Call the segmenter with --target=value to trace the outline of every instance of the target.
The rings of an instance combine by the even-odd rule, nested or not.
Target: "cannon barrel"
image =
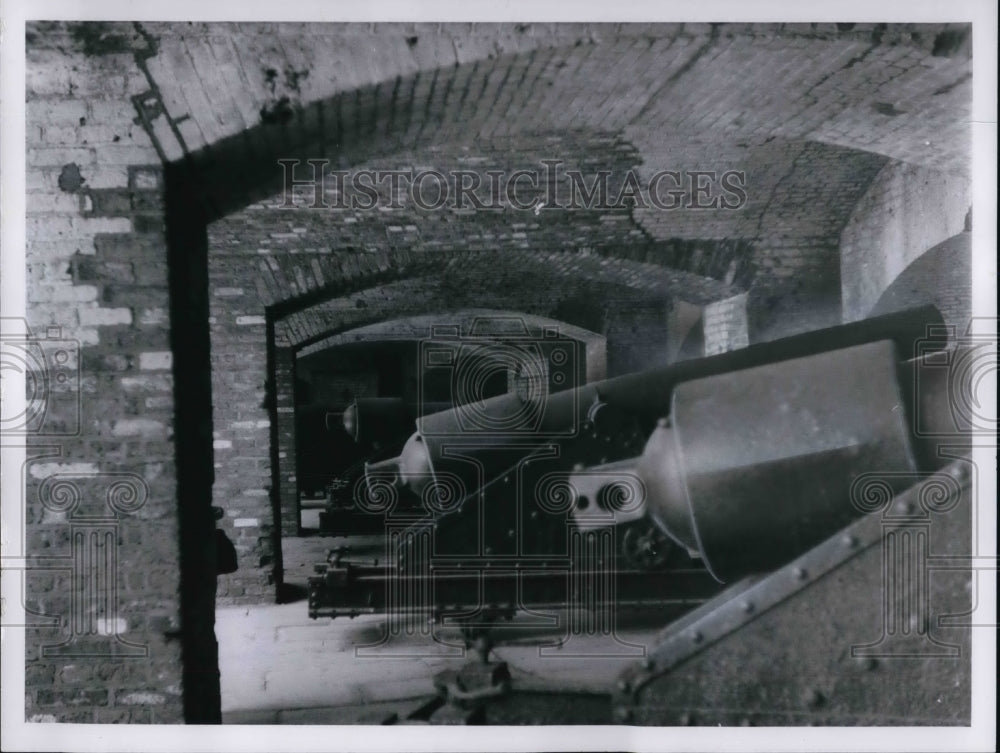
[[[439,401],[433,402],[427,401],[415,404],[398,397],[377,397],[375,398],[356,398],[344,411],[342,417],[343,428],[355,442],[366,444],[373,442],[389,442],[403,439],[411,433],[415,419],[423,413],[438,412],[450,409],[453,404]]]
[[[563,444],[574,441],[593,414],[595,406],[611,406],[616,414],[627,414],[638,418],[646,432],[651,431],[657,419],[670,413],[674,388],[686,382],[878,341],[891,341],[903,358],[912,356],[919,341],[925,351],[946,346],[941,315],[934,306],[926,306],[753,345],[747,348],[625,375],[552,394],[532,403],[516,392],[418,417],[413,441],[409,441],[400,462],[408,467],[426,467],[431,475],[443,471],[462,477],[470,490],[499,476],[517,465],[527,454],[526,446],[541,441]],[[403,457],[409,452],[416,457]]]
[[[902,361],[893,342],[885,340],[685,382],[673,391],[669,416],[660,420],[639,457],[577,471],[569,476],[577,511],[586,510],[592,500],[622,524],[644,514],[703,563],[721,582],[773,569],[808,550],[867,511],[868,495],[892,495],[913,483],[918,474],[939,470],[952,458],[939,450],[940,437],[955,437],[963,432],[949,408],[949,375],[932,356]],[[600,500],[615,500],[617,495],[640,500],[621,516]],[[587,515],[575,511],[580,526],[587,526]]]
[[[869,474],[886,474],[894,491],[913,483],[914,475],[944,465],[932,438],[915,431],[915,413],[920,412],[931,434],[957,432],[947,407],[947,371],[910,355],[919,352],[937,356],[945,344],[937,310],[923,308],[605,381],[548,397],[548,420],[528,436],[433,431],[461,426],[460,408],[422,417],[400,456],[369,467],[373,482],[415,492],[426,506],[400,540],[391,571],[366,574],[361,592],[341,580],[351,573],[335,568],[313,584],[316,601],[332,614],[354,614],[362,603],[380,611],[382,581],[405,578],[451,585],[451,574],[426,571],[429,561],[463,562],[471,572],[567,561],[569,543],[592,533],[613,543],[605,561],[572,560],[568,572],[634,572],[640,601],[674,598],[673,588],[659,594],[641,575],[677,568],[676,554],[694,557],[707,580],[717,583],[779,566],[843,528],[862,513],[853,496],[855,482]],[[713,587],[698,579],[698,599],[713,595]],[[438,486],[449,491],[448,499],[433,500],[428,493]],[[508,602],[516,584],[497,585]],[[471,479],[457,477],[463,467],[475,469]],[[654,533],[682,546],[660,545]],[[529,599],[550,600],[543,588]],[[544,433],[567,424],[573,431]]]

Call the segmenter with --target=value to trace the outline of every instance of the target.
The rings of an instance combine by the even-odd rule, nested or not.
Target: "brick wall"
[[[696,251],[675,253],[675,266],[744,285],[749,291],[747,312],[750,341],[762,341],[840,322],[839,235],[857,200],[887,161],[880,155],[810,142],[775,139],[763,144],[723,144],[709,150],[690,140],[670,140],[629,130],[644,158],[640,170],[647,180],[662,170],[696,171],[719,174],[718,180],[703,179],[704,184],[712,186],[712,196],[734,200],[737,194],[720,190],[721,175],[737,171],[746,202],[730,210],[683,207],[662,212],[653,207],[634,210],[636,220],[650,236],[680,250],[688,242]]]
[[[271,444],[276,455],[278,472],[277,485],[277,501],[280,508],[280,527],[282,535],[299,535],[299,515],[296,452],[296,415],[295,382],[296,378],[295,353],[291,348],[273,348],[271,373],[274,381],[274,409],[272,416],[275,426]]]
[[[170,160],[237,137],[269,152],[294,153],[289,142],[301,136],[328,138],[334,158],[365,140],[401,141],[474,132],[483,136],[583,128],[615,132],[627,127],[646,136],[643,146],[674,142],[681,133],[689,143],[765,144],[775,139],[823,142],[886,155],[896,159],[966,172],[971,92],[971,36],[968,24],[527,24],[145,24],[100,24],[95,32],[81,35],[80,25],[47,30],[50,35],[82,40],[92,48],[114,38],[126,47],[156,41],[147,66],[160,91],[148,114]],[[274,125],[266,135],[240,136],[262,123]]]
[[[38,614],[26,636],[26,715],[28,719],[80,722],[176,722],[182,719],[178,524],[173,436],[174,403],[164,220],[164,180],[159,158],[146,133],[132,121],[136,115],[129,98],[148,86],[131,53],[94,56],[33,47],[27,45],[27,319],[33,333],[64,344],[71,360],[51,367],[71,375],[65,389],[51,395],[43,435],[30,439],[25,473],[28,554],[39,558],[27,575],[28,611]],[[103,588],[113,593],[110,604],[71,598],[80,586]],[[87,570],[75,564],[104,553],[114,552],[114,565]]]
[[[853,211],[840,236],[843,313],[846,322],[867,316],[883,293],[906,267],[928,249],[962,231],[971,207],[971,184],[966,177],[902,163],[889,163],[882,169]]]
[[[704,344],[704,355],[712,355],[744,347],[749,344],[749,335],[746,306],[747,298],[745,293],[708,304],[704,308],[702,317]]]

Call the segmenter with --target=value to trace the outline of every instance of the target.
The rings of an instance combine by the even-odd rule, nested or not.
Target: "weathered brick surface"
[[[327,24],[184,24],[105,24],[103,45],[111,40],[126,48],[156,42],[147,66],[161,88],[150,120],[171,160],[264,123],[285,124],[296,121],[315,129],[318,120],[347,129],[375,114],[377,134],[403,140],[422,136],[427,128],[495,135],[583,127],[613,131],[626,126],[670,141],[679,133],[694,133],[707,144],[715,140],[761,144],[775,138],[804,139],[880,153],[890,157],[967,173],[970,47],[969,26],[857,24],[851,26],[803,24]],[[38,84],[56,92],[75,84],[72,66],[58,66]],[[78,27],[48,29],[49,45],[80,40]],[[130,78],[120,73],[109,79],[119,87]],[[337,102],[338,94],[364,92]]]
[[[58,440],[59,457],[29,461],[26,467],[28,554],[42,557],[41,564],[64,566],[62,571],[30,571],[27,577],[29,608],[62,621],[51,627],[38,623],[27,631],[26,717],[80,722],[117,721],[180,722],[180,645],[171,637],[179,624],[177,516],[174,471],[172,382],[169,368],[150,372],[169,352],[168,296],[162,211],[162,166],[148,135],[135,122],[129,98],[147,85],[130,52],[95,57],[76,52],[33,48],[29,42],[27,56],[27,322],[36,334],[56,326],[77,350],[81,379],[51,403],[47,422],[66,419],[59,413],[79,409],[78,432]],[[90,603],[74,602],[69,595],[91,576],[72,567],[74,555],[88,550],[80,515],[100,515],[117,559],[112,571],[99,571],[113,593],[111,612]],[[59,490],[80,497],[76,509],[58,513]],[[160,700],[152,707],[138,690],[157,685]],[[134,510],[116,493],[136,493]],[[47,445],[53,442],[41,436],[31,444]],[[119,510],[109,506],[115,498],[123,502]]]
[[[843,282],[843,316],[848,321],[866,317],[882,294],[903,270],[925,251],[962,231],[971,208],[971,184],[961,177],[918,166],[890,163],[880,172],[853,211],[841,234],[841,275]]]
[[[295,460],[296,456],[295,387],[295,354],[291,348],[275,348],[274,353],[273,377],[276,413],[276,430],[273,436],[276,440],[276,448],[279,473],[278,480],[278,495],[281,505],[280,525],[281,535],[298,535],[300,529],[299,518],[297,471]]]
[[[653,207],[635,210],[636,219],[651,236],[660,239],[730,239],[723,257],[733,265],[720,278],[742,281],[749,290],[748,309],[749,336],[753,340],[769,339],[839,322],[840,284],[838,238],[855,204],[887,160],[880,155],[809,142],[775,139],[765,144],[725,143],[710,150],[679,138],[670,144],[634,129],[628,129],[644,157],[640,170],[648,181],[660,170],[739,172],[746,199],[744,206],[728,211],[684,207],[664,212]]]
[[[703,318],[704,355],[712,355],[744,347],[749,344],[749,336],[746,305],[748,300],[745,293],[712,303],[704,307]]]
[[[946,325],[953,328],[958,339],[966,334],[972,314],[970,281],[972,265],[971,232],[966,231],[946,240],[927,251],[916,259],[885,289],[871,313],[876,315],[931,303],[940,310]]]

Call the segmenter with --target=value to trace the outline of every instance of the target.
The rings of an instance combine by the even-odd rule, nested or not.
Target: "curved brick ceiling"
[[[386,320],[460,308],[512,309],[557,319],[555,315],[564,297],[591,290],[595,307],[605,306],[614,300],[626,307],[639,307],[644,301],[677,298],[700,304],[704,304],[738,295],[740,291],[721,282],[648,263],[603,257],[595,254],[572,254],[523,250],[507,252],[500,256],[487,251],[456,252],[433,274],[387,282],[347,295],[334,297],[283,317],[275,323],[275,343],[280,346],[298,346],[313,342],[330,334],[354,329]],[[478,283],[488,268],[494,283],[487,288]],[[563,290],[553,281],[566,280]]]
[[[661,137],[683,132],[702,142],[762,143],[777,137],[814,141],[860,149],[945,170],[965,171],[969,144],[968,123],[971,100],[971,59],[964,27],[940,25],[817,24],[544,24],[144,24],[112,24],[100,41],[114,40],[141,56],[182,144],[161,133],[168,156],[179,157],[178,149],[192,152],[268,122],[283,122],[293,132],[302,107],[327,101],[327,125],[356,118],[385,125],[387,133],[417,129],[427,138],[449,123],[479,135],[573,127],[623,130],[646,154],[653,155]]]
[[[858,198],[885,160],[884,157],[808,142],[775,141],[766,145],[719,150],[713,162],[700,153],[685,152],[682,144],[673,155],[688,168],[739,167],[747,171],[748,203],[740,210],[543,211],[536,216],[533,212],[414,211],[405,207],[391,211],[317,209],[292,213],[282,209],[282,196],[259,201],[211,225],[210,234],[213,263],[240,272],[250,267],[259,269],[266,293],[262,294],[262,306],[299,299],[314,302],[329,281],[343,274],[344,254],[354,248],[369,252],[357,257],[374,260],[389,280],[447,266],[450,278],[466,272],[463,284],[453,285],[455,295],[483,287],[467,271],[489,269],[491,274],[511,269],[511,285],[522,285],[537,268],[541,277],[561,273],[567,280],[599,274],[606,278],[624,262],[637,262],[626,285],[663,285],[672,294],[697,304],[730,297],[746,287],[755,279],[754,245],[781,246],[784,236],[802,245],[807,236],[832,246]],[[609,135],[569,132],[493,139],[475,149],[463,144],[435,144],[432,163],[440,170],[458,168],[483,171],[505,164],[536,165],[547,154],[558,154],[568,166],[593,170],[595,164],[615,171],[616,178],[631,165],[647,171],[626,143]],[[325,330],[297,315],[277,324],[281,341],[299,343]],[[396,154],[367,164],[374,168],[406,167],[422,155]],[[546,275],[537,267],[536,259],[547,259]],[[328,184],[327,201],[334,204],[333,184]],[[387,249],[404,255],[394,262]],[[421,260],[412,270],[405,259]]]
[[[276,158],[330,156],[340,165],[356,165],[401,152],[425,156],[432,163],[441,144],[471,143],[572,130],[613,134],[639,155],[640,170],[681,169],[716,161],[749,166],[763,175],[749,212],[711,219],[637,210],[632,218],[648,239],[719,238],[781,239],[784,218],[815,224],[824,242],[835,235],[847,208],[887,157],[963,175],[968,174],[971,63],[968,27],[952,25],[806,24],[461,25],[441,24],[143,24],[107,24],[96,29],[67,24],[45,44],[70,46],[84,55],[131,52],[148,80],[149,92],[134,99],[139,116],[168,162],[179,163],[186,153],[200,170],[210,217],[225,216],[274,191],[282,176]]]
[[[473,337],[488,340],[522,333],[531,338],[540,338],[545,330],[551,330],[564,337],[579,341],[604,340],[600,335],[554,319],[519,312],[480,308],[451,310],[447,313],[419,314],[414,316],[380,321],[336,334],[302,348],[297,355],[303,357],[338,346],[364,342],[380,342],[426,340],[441,331],[452,332],[465,338]]]
[[[777,139],[818,142],[861,150],[950,172],[968,174],[971,65],[968,27],[957,25],[809,24],[166,24],[107,24],[97,32],[69,24],[63,37],[49,32],[47,44],[81,47],[84,55],[131,51],[148,73],[150,93],[136,100],[166,160],[198,153],[204,166],[214,161],[231,185],[235,163],[324,150],[352,162],[405,145],[427,145],[459,136],[473,141],[500,135],[577,128],[619,132],[639,149],[646,166],[669,166],[679,135],[686,144],[756,146]]]

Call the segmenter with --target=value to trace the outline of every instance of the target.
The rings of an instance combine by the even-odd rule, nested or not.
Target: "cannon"
[[[757,345],[741,350],[628,375],[535,399],[514,393],[420,417],[399,457],[367,466],[367,486],[386,520],[388,551],[380,567],[352,561],[344,551],[320,566],[310,584],[309,613],[314,617],[403,610],[440,617],[447,612],[487,612],[507,615],[521,608],[562,606],[580,599],[614,607],[659,605],[680,614],[717,595],[725,582],[752,572],[767,572],[815,545],[861,514],[851,503],[851,484],[869,472],[895,472],[898,478],[942,465],[930,433],[915,434],[913,415],[919,408],[923,420],[951,430],[940,369],[926,368],[927,355],[947,347],[937,310],[925,307]],[[397,507],[403,492],[420,497],[419,509]],[[595,583],[600,595],[583,595],[575,583]]]
[[[575,351],[573,342],[556,331],[546,330],[533,338],[529,327],[517,317],[479,317],[472,323],[465,338],[450,326],[432,327],[430,339],[420,341],[418,357],[420,364],[416,395],[409,397],[377,397],[357,398],[341,414],[327,413],[327,431],[342,429],[366,455],[340,473],[329,483],[327,509],[320,517],[321,530],[337,534],[379,530],[378,503],[370,499],[374,490],[359,482],[364,474],[392,468],[397,464],[389,457],[399,453],[418,419],[424,415],[446,411],[456,406],[472,406],[489,397],[510,391],[515,384],[536,394],[544,391],[566,389],[580,382],[589,372],[587,359],[570,357]],[[412,505],[417,498],[409,489],[402,489],[397,507]],[[331,426],[339,416],[340,427]]]
[[[378,397],[374,398],[357,398],[344,410],[341,421],[344,429],[353,440],[360,444],[401,444],[410,434],[415,421],[419,416],[428,413],[446,411],[452,407],[451,402],[432,401],[408,402],[398,397]]]
[[[441,411],[451,407],[451,403],[429,402],[413,403],[397,397],[356,398],[342,413],[326,412],[327,432],[342,429],[359,448],[364,450],[363,456],[342,470],[326,483],[326,506],[319,516],[319,526],[322,533],[340,536],[347,534],[380,532],[383,526],[381,516],[370,512],[367,502],[366,469],[370,466],[398,454],[412,430],[413,423],[421,411]]]

